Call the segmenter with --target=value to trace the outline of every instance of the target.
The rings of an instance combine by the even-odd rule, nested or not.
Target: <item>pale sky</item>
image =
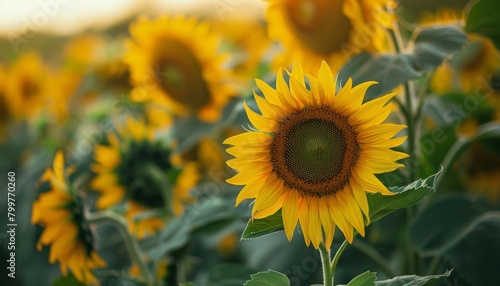
[[[23,33],[32,29],[39,31],[47,31],[59,34],[71,34],[90,27],[106,27],[123,19],[139,13],[159,14],[166,13],[198,12],[213,15],[223,20],[225,18],[245,16],[249,17],[262,16],[266,3],[261,0],[15,0],[0,0],[0,35],[9,35]]]

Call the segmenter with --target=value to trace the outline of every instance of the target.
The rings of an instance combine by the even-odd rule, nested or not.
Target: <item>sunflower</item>
[[[181,116],[193,114],[204,121],[213,122],[219,118],[221,110],[235,93],[230,83],[231,79],[231,72],[223,67],[226,60],[226,55],[217,53],[220,37],[211,33],[207,23],[200,23],[191,18],[178,17],[172,18],[164,17],[154,21],[141,18],[130,26],[130,30],[133,40],[127,42],[128,53],[124,57],[130,67],[131,73],[131,81],[134,88],[131,94],[133,100],[139,102],[148,101]],[[155,122],[156,116],[150,116],[152,121]]]
[[[226,181],[235,185],[245,185],[236,199],[236,206],[244,199],[256,198],[252,211],[253,218],[260,219],[271,215],[281,209],[286,236],[290,241],[298,220],[307,246],[311,243],[318,249],[324,231],[326,247],[330,247],[333,240],[335,225],[341,230],[350,243],[353,239],[353,227],[364,237],[365,218],[369,222],[366,192],[393,195],[377,178],[375,174],[392,171],[404,165],[394,162],[408,155],[389,149],[404,143],[405,137],[391,138],[406,126],[394,124],[383,123],[392,110],[391,104],[386,104],[396,93],[392,93],[363,104],[364,93],[376,82],[368,82],[352,87],[352,79],[348,80],[340,91],[336,93],[336,84],[329,66],[323,61],[317,78],[303,73],[301,66],[296,62],[290,75],[289,86],[284,79],[281,70],[277,72],[276,90],[260,80],[256,81],[265,98],[254,95],[262,116],[244,105],[250,121],[256,129],[227,139],[224,143],[235,146],[226,150],[236,158],[227,161],[228,166],[240,172]],[[304,75],[308,80],[308,86],[304,80]]]
[[[478,87],[482,85],[484,81],[489,82],[494,74],[500,70],[500,54],[491,39],[486,37],[474,34],[468,34],[469,41],[468,49],[473,51],[467,56],[461,57],[457,66],[458,76],[462,90],[469,93],[474,93]]]
[[[38,54],[34,53],[29,53],[23,55],[14,62],[10,68],[5,85],[5,92],[8,98],[7,102],[14,118],[21,119],[31,118],[39,114],[44,109],[45,101],[49,94],[50,71],[44,65]]]
[[[51,245],[49,260],[50,263],[59,262],[62,273],[66,276],[68,268],[78,280],[86,284],[98,284],[97,280],[92,273],[92,269],[106,266],[106,264],[101,258],[95,250],[95,240],[88,223],[85,222],[84,209],[84,204],[81,198],[76,192],[75,188],[68,183],[68,170],[64,170],[64,158],[61,152],[58,152],[54,159],[52,170],[48,169],[44,174],[41,179],[50,182],[51,190],[40,195],[38,199],[33,203],[31,223],[43,225],[44,230],[37,244],[38,251],[45,245]]]
[[[463,25],[464,22],[463,11],[458,10],[451,8],[443,7],[438,9],[434,12],[424,11],[420,17],[419,22],[420,26],[442,25],[457,24]]]
[[[183,204],[193,200],[189,192],[198,181],[197,167],[191,164],[180,167],[174,167],[170,161],[170,148],[166,146],[160,141],[155,139],[153,129],[141,122],[128,119],[123,127],[119,128],[120,139],[112,133],[108,137],[109,145],[99,145],[95,147],[95,158],[96,164],[91,167],[97,176],[91,181],[91,187],[102,194],[97,202],[97,208],[104,209],[116,205],[126,200],[127,209],[126,214],[131,232],[142,238],[149,234],[153,234],[164,226],[165,222],[164,216],[157,216],[154,211],[167,209],[167,215],[180,215],[183,211]],[[136,219],[137,215],[146,211],[154,214],[140,220]]]
[[[391,17],[383,8],[393,2],[389,0],[265,0],[270,2],[267,12],[270,38],[281,42],[286,51],[273,62],[275,66],[288,66],[295,60],[304,65],[304,70],[309,73],[317,72],[322,60],[326,61],[334,71],[338,71],[343,64],[353,55],[363,50],[368,51],[381,51],[388,48],[388,43],[383,27],[389,25]]]
[[[485,196],[495,203],[500,203],[500,151],[499,149],[500,139],[496,138],[490,138],[490,139],[479,141],[474,141],[465,153],[463,161],[464,163],[463,176],[466,186],[472,191],[478,194]]]

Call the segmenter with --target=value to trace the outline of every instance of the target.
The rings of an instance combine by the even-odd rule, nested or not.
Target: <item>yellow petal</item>
[[[286,195],[285,199],[283,203],[282,214],[284,227],[286,235],[289,241],[291,240],[295,229],[297,224],[300,194],[295,190],[289,190]]]
[[[258,114],[249,108],[245,101],[244,103],[244,107],[246,111],[248,117],[251,123],[259,130],[266,132],[275,132],[278,127],[278,125],[277,121],[269,118],[264,117]]]

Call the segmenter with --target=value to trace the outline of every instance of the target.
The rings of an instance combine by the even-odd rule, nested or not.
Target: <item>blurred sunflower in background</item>
[[[111,207],[125,201],[127,206],[126,213],[129,223],[130,231],[141,238],[154,233],[163,227],[169,216],[180,216],[183,212],[183,204],[194,201],[189,192],[196,184],[198,180],[197,167],[193,164],[188,164],[181,167],[174,167],[171,162],[171,150],[163,141],[154,138],[154,129],[143,122],[128,118],[124,126],[118,127],[119,137],[112,133],[108,135],[109,145],[99,145],[95,147],[94,158],[96,163],[91,167],[96,174],[90,186],[102,194],[97,201],[97,208],[102,209]],[[137,215],[146,212],[152,213],[145,218],[137,219]]]
[[[152,122],[161,125],[165,125],[166,112],[170,112],[178,116],[195,115],[202,121],[213,122],[220,118],[221,110],[231,98],[236,95],[233,85],[234,78],[230,70],[224,67],[228,60],[228,54],[218,53],[221,37],[211,31],[208,23],[203,23],[191,18],[177,16],[172,18],[164,17],[154,20],[140,18],[130,26],[131,40],[127,42],[128,53],[124,56],[125,60],[130,67],[131,81],[134,87],[131,93],[132,100],[139,102],[149,102],[158,108],[149,110],[149,117]]]
[[[407,154],[389,149],[403,144],[406,137],[392,138],[406,126],[397,124],[383,123],[392,110],[392,104],[387,104],[396,93],[391,93],[363,104],[365,92],[376,82],[366,82],[354,87],[350,78],[338,93],[333,75],[328,65],[323,61],[317,77],[306,75],[299,64],[294,65],[288,85],[285,81],[282,70],[277,73],[276,90],[260,80],[255,81],[265,97],[254,95],[262,116],[253,111],[245,104],[247,115],[256,130],[240,134],[225,140],[225,144],[234,145],[226,151],[236,157],[226,162],[239,173],[226,181],[235,185],[245,185],[237,197],[236,204],[240,204],[242,200],[255,198],[251,217],[258,219],[272,215],[281,209],[286,236],[290,241],[298,220],[306,243],[318,248],[325,234],[324,242],[328,250],[332,243],[336,226],[341,230],[348,241],[352,243],[354,235],[353,226],[363,237],[365,224],[369,223],[369,212],[366,193],[392,194],[374,175],[392,171],[404,165],[394,162],[409,156]],[[304,76],[308,79],[309,90],[304,80]]]
[[[431,89],[438,94],[443,94],[455,90],[460,90],[469,94],[474,94],[480,90],[491,78],[500,68],[500,54],[491,39],[476,34],[468,33],[469,44],[464,48],[460,55],[452,61],[446,60],[435,71],[431,84]],[[449,8],[442,8],[433,13],[427,12],[423,14],[419,22],[422,26],[443,25],[447,25],[456,24],[462,26],[466,25],[463,11],[456,10]]]
[[[468,189],[480,195],[484,196],[494,203],[500,203],[500,151],[498,147],[500,143],[500,138],[491,138],[489,139],[473,141],[465,153],[462,159],[463,163],[463,175],[464,181]]]
[[[6,77],[5,88],[5,93],[7,96],[7,102],[12,115],[16,120],[31,119],[35,118],[41,114],[48,98],[51,96],[49,92],[50,90],[51,71],[45,66],[40,56],[34,52],[30,52],[21,56],[11,65]]]
[[[85,213],[86,209],[83,199],[77,192],[74,186],[69,183],[68,175],[71,171],[64,168],[64,155],[59,151],[55,156],[52,169],[47,169],[40,180],[50,182],[51,189],[47,192],[40,194],[38,199],[33,203],[31,220],[32,224],[40,224],[44,229],[42,234],[37,244],[38,251],[45,245],[51,245],[49,260],[50,263],[59,262],[61,271],[63,275],[67,275],[69,269],[76,279],[85,284],[98,284],[98,281],[92,273],[93,269],[106,266],[106,261],[105,263],[96,251],[95,239],[89,224],[85,220]]]
[[[346,61],[355,54],[361,51],[380,51],[388,49],[388,44],[384,28],[389,26],[392,16],[384,10],[387,4],[392,5],[393,1],[387,0],[265,0],[270,3],[266,13],[270,38],[278,41],[284,46],[285,52],[273,62],[275,67],[289,67],[293,61],[298,61],[303,65],[306,72],[313,73],[319,69],[321,63],[324,59],[336,73]]]

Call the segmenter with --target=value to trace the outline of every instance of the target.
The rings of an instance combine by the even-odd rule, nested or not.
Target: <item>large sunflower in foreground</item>
[[[232,184],[245,186],[237,197],[236,205],[245,199],[256,198],[251,215],[257,219],[267,217],[281,209],[286,235],[290,241],[298,220],[307,245],[311,243],[318,249],[324,232],[326,247],[330,247],[333,240],[335,225],[341,230],[350,243],[353,239],[353,227],[364,236],[365,219],[369,224],[369,212],[366,193],[393,194],[376,178],[375,174],[392,171],[404,165],[394,162],[408,155],[389,149],[403,144],[405,137],[392,138],[406,126],[382,122],[391,114],[392,106],[386,103],[396,94],[389,94],[363,104],[364,93],[374,82],[367,82],[353,87],[350,78],[341,90],[336,93],[333,75],[327,64],[323,61],[317,78],[304,74],[299,64],[294,65],[288,86],[280,70],[275,81],[278,88],[274,89],[258,79],[257,84],[264,94],[264,98],[254,95],[262,115],[253,111],[245,104],[247,114],[251,122],[257,130],[240,134],[227,139],[224,143],[235,146],[226,150],[237,158],[226,161],[230,167],[240,172],[226,181]],[[309,80],[309,90],[304,80],[304,75]]]
[[[326,61],[334,71],[338,71],[343,64],[352,56],[361,51],[381,51],[387,49],[388,45],[383,26],[388,26],[391,21],[391,16],[384,10],[386,5],[393,2],[389,0],[265,0],[270,3],[267,12],[267,17],[269,28],[269,36],[274,40],[280,41],[285,49],[284,54],[277,58],[274,64],[278,66],[288,66],[294,61],[298,61],[303,65],[306,72],[312,73],[318,70],[322,60]]]
[[[92,232],[88,224],[84,220],[84,207],[82,199],[76,194],[76,190],[68,182],[68,173],[64,169],[64,158],[61,152],[58,152],[54,159],[52,170],[48,169],[42,177],[42,180],[50,182],[51,190],[47,192],[40,194],[39,198],[33,203],[32,216],[31,220],[33,224],[39,224],[43,226],[44,230],[36,246],[40,251],[43,245],[51,245],[49,260],[50,263],[59,262],[62,273],[66,276],[68,268],[78,280],[86,284],[98,284],[97,280],[92,273],[92,269],[100,267],[105,267],[106,263],[103,261],[95,250],[95,243]]]
[[[164,17],[154,21],[141,18],[130,26],[130,30],[133,40],[128,42],[128,52],[125,56],[125,61],[130,65],[131,73],[131,81],[135,88],[132,92],[132,100],[140,102],[148,101],[179,116],[192,114],[204,121],[213,122],[219,118],[221,110],[235,93],[231,84],[231,72],[223,67],[227,55],[216,52],[221,38],[211,32],[207,23],[199,23],[196,19],[179,17],[172,18]],[[157,122],[164,110],[160,110],[150,114],[152,120]]]
[[[96,164],[91,167],[97,176],[91,181],[91,187],[102,194],[97,202],[97,208],[104,209],[116,205],[125,200],[127,205],[126,215],[129,221],[130,231],[141,238],[154,233],[163,227],[169,215],[179,216],[183,211],[183,204],[192,202],[192,198],[189,192],[196,184],[198,180],[197,166],[189,164],[175,168],[170,161],[170,148],[161,141],[155,139],[153,129],[141,122],[128,119],[125,125],[119,129],[120,138],[111,133],[108,137],[109,145],[98,145],[95,149],[95,158]],[[157,214],[138,220],[137,215],[141,213],[158,211]]]

